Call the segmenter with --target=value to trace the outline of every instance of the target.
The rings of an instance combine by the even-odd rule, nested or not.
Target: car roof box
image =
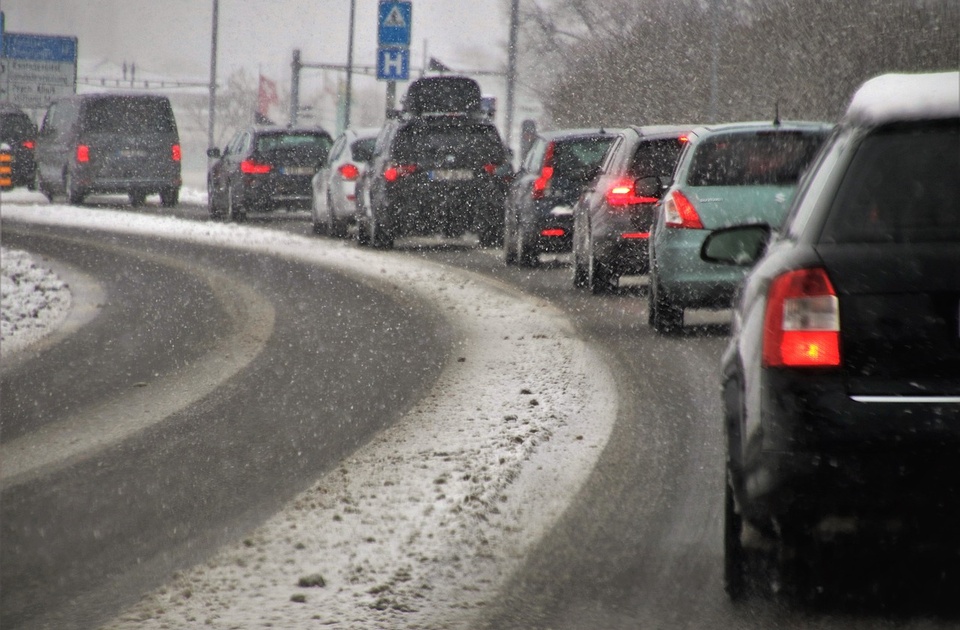
[[[475,114],[481,112],[481,92],[479,84],[473,79],[463,76],[437,76],[433,77],[423,77],[413,82],[408,89],[404,101],[404,112],[411,115],[442,114],[458,113],[463,114]]]

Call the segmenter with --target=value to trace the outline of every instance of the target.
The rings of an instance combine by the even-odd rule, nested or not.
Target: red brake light
[[[85,163],[89,162],[90,158],[90,154],[89,145],[77,145],[76,152],[76,161],[80,163]]]
[[[703,225],[695,208],[686,196],[680,190],[675,190],[667,198],[664,203],[664,209],[665,223],[667,227],[676,228],[703,229]]]
[[[338,168],[338,171],[342,179],[349,181],[355,181],[359,175],[359,170],[353,163],[345,163]]]
[[[485,172],[490,175],[495,175],[498,165],[493,163],[489,163],[482,166]]]
[[[791,271],[774,278],[769,289],[765,315],[763,342],[763,366],[768,367],[834,367],[840,365],[840,335],[839,303],[836,293],[824,269],[815,268]]]
[[[606,194],[606,200],[608,204],[615,207],[646,203],[646,204],[657,203],[656,197],[645,197],[636,195],[635,180],[627,178],[621,178],[614,182]]]
[[[554,170],[552,166],[544,166],[539,177],[533,182],[532,197],[535,199],[540,199],[544,197],[549,186]]]
[[[246,159],[241,162],[240,167],[241,172],[245,174],[266,174],[271,171],[271,167],[269,164],[259,163],[252,159]]]
[[[22,142],[22,146],[27,149],[32,150],[35,148],[35,142],[31,140],[26,140]]]
[[[625,232],[620,234],[620,238],[630,240],[636,240],[649,239],[650,235],[650,232]]]
[[[176,162],[180,162],[182,157],[181,150],[181,146],[178,144],[173,144],[171,148],[171,154],[172,160]]]
[[[417,164],[401,164],[399,165],[391,165],[383,173],[385,179],[389,182],[394,182],[401,178],[412,174],[416,172],[417,168]]]
[[[544,237],[563,237],[566,233],[565,229],[559,228],[550,228],[541,230],[540,235]]]

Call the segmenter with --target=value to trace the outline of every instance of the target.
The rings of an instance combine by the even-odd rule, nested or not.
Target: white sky
[[[585,480],[607,442],[616,414],[616,390],[608,366],[579,338],[567,317],[546,302],[465,271],[439,266],[399,252],[362,251],[344,242],[291,235],[249,226],[189,221],[124,212],[46,204],[37,193],[4,193],[4,220],[145,234],[286,256],[362,276],[385,291],[412,292],[436,305],[461,340],[447,364],[434,389],[396,425],[384,431],[290,503],[262,527],[221,550],[208,561],[178,575],[110,622],[109,630],[199,627],[358,628],[470,628],[473,615],[494,595],[540,537],[551,527]],[[29,436],[0,445],[4,467],[0,483],[9,484],[38,473],[30,459],[42,454],[48,467],[63,458],[104,448],[96,429],[87,437],[72,435],[61,450],[47,454],[36,444],[19,444]],[[3,249],[4,311],[19,311],[35,297],[35,290],[8,291],[13,270],[31,266],[29,257]],[[36,259],[28,285],[51,295],[66,289],[49,269],[54,262]],[[298,580],[320,574],[324,587],[299,587]],[[71,430],[60,422],[46,428],[48,439]]]
[[[212,0],[2,0],[7,31],[78,36],[81,59],[136,62],[141,69],[161,73],[175,73],[205,81],[209,75]],[[240,65],[255,75],[258,69],[289,82],[292,50],[300,47],[305,62],[346,63],[350,0],[220,0],[219,64],[224,76]],[[505,44],[508,38],[508,21],[503,9],[503,0],[481,0],[413,1],[411,65],[421,66],[425,43],[429,54],[456,68],[501,69],[506,62]],[[354,58],[357,65],[375,65],[377,0],[357,0]]]

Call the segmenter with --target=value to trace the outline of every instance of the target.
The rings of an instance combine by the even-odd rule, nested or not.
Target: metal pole
[[[216,102],[217,53],[219,0],[213,0],[212,9],[212,21],[211,52],[210,69],[208,113],[208,149],[214,148],[214,134]]]
[[[390,112],[395,109],[396,91],[396,81],[388,81],[386,91],[386,112],[389,116]]]
[[[352,75],[353,63],[353,49],[354,37],[355,15],[355,8],[356,0],[351,0],[350,5],[349,30],[348,43],[348,52],[346,74],[345,114],[344,127],[349,129],[351,122]]]
[[[711,71],[708,120],[710,122],[716,122],[718,115],[718,67],[719,45],[718,23],[719,17],[718,4],[718,0],[714,0],[711,6]]]
[[[301,61],[301,53],[300,49],[294,49],[291,65],[292,74],[291,85],[291,94],[290,127],[296,126],[299,107],[299,87],[300,71],[302,66]]]
[[[512,0],[511,5],[508,56],[507,87],[507,94],[505,126],[505,136],[507,147],[511,145],[514,110],[517,54],[519,0]]]

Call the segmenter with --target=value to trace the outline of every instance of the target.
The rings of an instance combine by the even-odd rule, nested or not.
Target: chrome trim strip
[[[850,398],[856,402],[871,403],[915,403],[938,404],[960,404],[960,396],[884,396],[862,395],[854,395]]]

